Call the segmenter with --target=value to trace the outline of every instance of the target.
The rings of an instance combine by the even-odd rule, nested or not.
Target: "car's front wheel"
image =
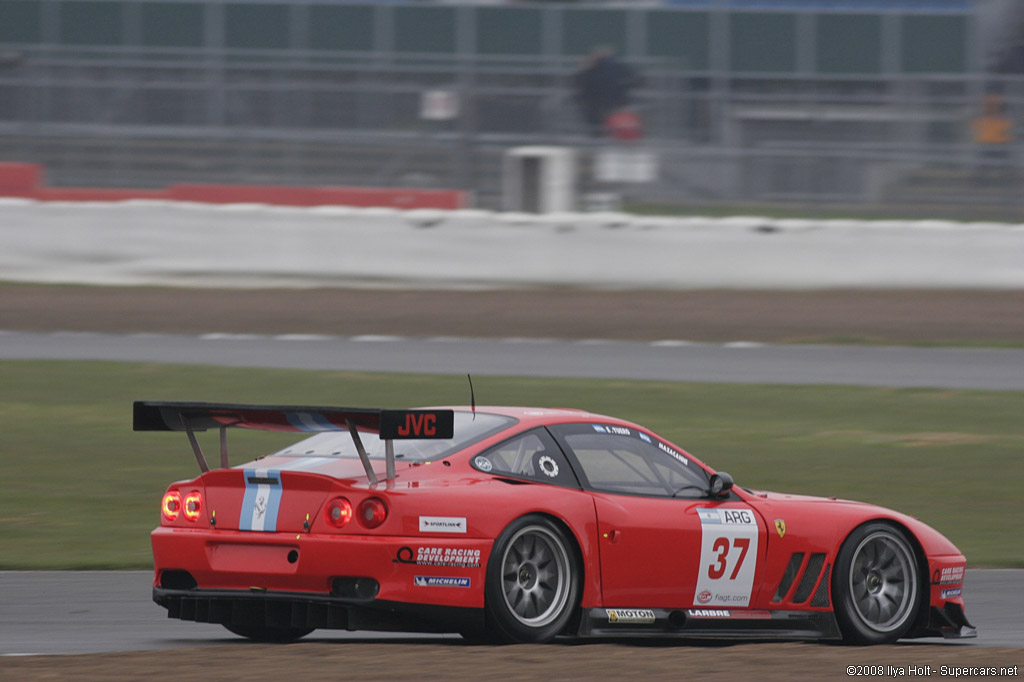
[[[565,531],[546,517],[538,515],[529,515],[516,520],[499,535],[492,550],[487,570],[485,597],[489,628],[504,640],[516,642],[541,642],[550,640],[563,631],[571,618],[580,598],[581,574],[574,544]]]
[[[916,554],[904,531],[886,523],[868,523],[854,530],[843,544],[837,556],[833,582],[836,615],[845,640],[860,644],[892,643],[907,633],[914,624],[924,596]]]

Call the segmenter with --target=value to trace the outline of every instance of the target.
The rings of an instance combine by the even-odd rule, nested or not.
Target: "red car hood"
[[[808,503],[821,503],[836,504],[836,503],[857,505],[867,507],[876,506],[869,503],[855,501],[832,497],[827,497],[782,493],[772,491],[752,490],[748,491],[759,499],[766,499],[774,501],[790,501]]]
[[[894,521],[906,527],[920,541],[927,555],[960,555],[959,551],[951,541],[919,519],[879,505],[831,497],[824,497],[790,494],[756,490],[747,490],[750,494],[749,501],[754,508],[758,509],[769,525],[779,515],[787,516],[791,519],[813,517],[817,530],[827,529],[836,537],[844,537],[857,526],[870,520],[885,519]]]

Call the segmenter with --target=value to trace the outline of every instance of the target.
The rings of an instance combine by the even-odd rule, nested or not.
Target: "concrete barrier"
[[[935,221],[773,220],[758,217],[700,218],[641,217],[617,213],[525,214],[464,210],[322,207],[303,208],[247,204],[216,205],[173,201],[67,202],[0,199],[0,279],[13,281],[186,286],[389,286],[450,288],[565,287],[656,289],[730,288],[781,289],[840,288],[1024,288],[1024,225]]]

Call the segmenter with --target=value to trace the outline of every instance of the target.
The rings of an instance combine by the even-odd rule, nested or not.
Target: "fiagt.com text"
[[[847,676],[889,677],[893,678],[908,677],[930,677],[928,676],[955,678],[968,677],[1015,677],[1019,675],[1019,665],[1005,667],[991,666],[963,666],[943,665],[939,666],[923,665],[899,665],[887,664],[885,665],[849,665],[846,669]]]

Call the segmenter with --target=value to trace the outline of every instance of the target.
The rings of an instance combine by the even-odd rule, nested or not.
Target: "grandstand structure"
[[[1024,76],[1007,56],[1024,37],[1024,4],[1010,0],[664,0],[660,2],[434,2],[322,0],[3,0],[0,4],[0,160],[45,163],[51,186],[156,187],[183,182],[442,188],[471,191],[476,206],[501,206],[502,159],[510,149],[534,144],[578,149],[580,184],[584,191],[613,192],[634,201],[673,204],[806,203],[946,211],[1024,219],[1024,155],[1017,141],[1024,137]],[[643,77],[633,99],[645,129],[641,140],[620,141],[588,136],[574,97],[573,78],[584,56],[599,45],[611,47]],[[972,121],[993,92],[1000,97],[1017,134],[1001,154],[983,154],[972,137]],[[595,156],[610,149],[641,152],[655,158],[657,173],[639,183],[597,180],[591,169]]]

